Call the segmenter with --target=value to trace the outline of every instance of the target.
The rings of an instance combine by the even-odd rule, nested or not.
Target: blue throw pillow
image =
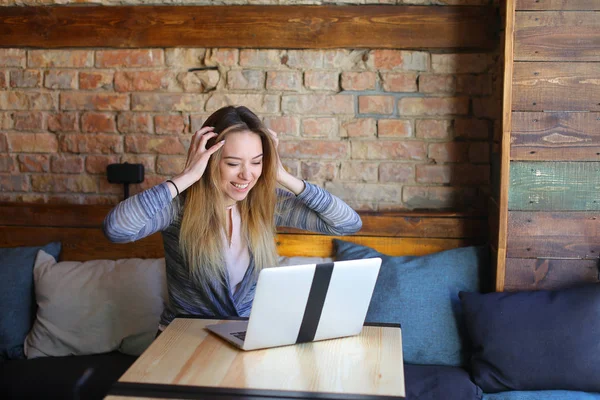
[[[600,393],[590,393],[575,391],[551,390],[546,391],[516,391],[504,392],[489,394],[484,394],[483,400],[600,400]]]
[[[382,264],[366,319],[367,322],[380,322],[401,323],[402,329],[404,362],[414,364],[460,366],[465,365],[468,359],[468,349],[464,342],[464,327],[461,306],[458,296],[459,291],[480,291],[483,285],[483,275],[489,268],[489,252],[483,247],[464,247],[423,256],[413,256],[395,257],[384,255],[371,248],[340,240],[334,239],[337,260],[345,260],[378,257],[382,257]]]
[[[552,291],[533,291],[506,293],[460,293],[469,334],[474,350],[471,362],[472,374],[475,381],[486,393],[514,390],[566,390],[590,392],[600,392],[600,284],[590,284],[574,288]]]
[[[25,338],[32,326],[35,315],[35,300],[33,284],[33,270],[35,258],[40,249],[58,258],[62,245],[57,241],[44,246],[30,247],[0,248],[0,302],[2,309],[0,313],[0,359],[14,359],[25,358],[23,351],[23,345]]]

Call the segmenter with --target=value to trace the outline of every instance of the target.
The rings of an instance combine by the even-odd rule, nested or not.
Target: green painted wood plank
[[[600,210],[600,162],[511,162],[510,167],[509,210],[563,211],[591,211]]]

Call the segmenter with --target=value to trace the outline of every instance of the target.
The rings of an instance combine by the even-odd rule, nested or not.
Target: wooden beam
[[[64,6],[0,7],[0,47],[69,48],[87,47],[130,48],[165,47],[325,49],[338,48],[451,49],[490,49],[498,45],[498,22],[492,6],[454,6],[434,7],[412,6],[361,5],[357,6],[112,6],[108,7]]]

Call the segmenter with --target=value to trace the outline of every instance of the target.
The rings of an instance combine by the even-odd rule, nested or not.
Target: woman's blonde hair
[[[224,139],[230,134],[245,131],[253,132],[260,137],[263,149],[262,172],[255,185],[244,200],[238,202],[241,219],[241,233],[248,244],[255,263],[255,272],[258,273],[262,268],[276,265],[277,255],[275,243],[275,233],[274,216],[276,201],[276,180],[277,166],[276,151],[271,135],[259,118],[246,107],[236,107],[228,106],[215,111],[205,122],[203,126],[212,126],[217,136],[208,142],[207,148]],[[220,164],[222,148],[210,157],[207,167],[201,179],[192,185],[186,192],[179,242],[180,248],[193,278],[202,282],[217,279],[225,282],[226,270],[224,256],[223,237],[226,233],[226,211],[225,198],[220,187]]]

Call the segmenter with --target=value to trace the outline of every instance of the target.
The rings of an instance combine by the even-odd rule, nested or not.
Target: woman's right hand
[[[182,192],[202,177],[205,171],[211,156],[224,145],[224,140],[217,143],[207,149],[207,141],[217,136],[212,127],[203,127],[193,135],[188,151],[188,155],[184,169],[182,173],[172,178],[181,193]]]

